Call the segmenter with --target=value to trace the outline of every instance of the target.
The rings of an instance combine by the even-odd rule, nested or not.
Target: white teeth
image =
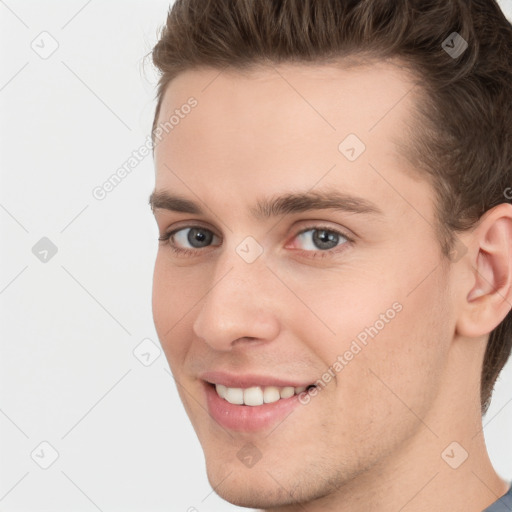
[[[278,401],[280,398],[280,392],[278,387],[272,386],[267,386],[269,387],[265,387],[263,394],[263,399],[265,403],[272,403]]]
[[[218,395],[230,403],[237,405],[259,406],[265,403],[272,403],[276,402],[280,399],[290,398],[295,394],[299,394],[306,390],[306,387],[295,387],[287,386],[283,387],[269,386],[262,387],[258,386],[243,389],[241,388],[230,388],[224,385],[216,384],[215,387]]]
[[[294,387],[285,387],[280,390],[280,397],[283,398],[288,398],[294,395],[295,391]]]
[[[225,392],[225,394],[224,399],[229,402],[233,404],[242,405],[244,402],[244,392],[242,388],[227,388]]]
[[[220,384],[216,384],[216,390],[218,394],[221,398],[225,398],[225,394],[227,389],[226,386]]]
[[[244,390],[243,395],[243,400],[245,405],[253,406],[257,406],[262,405],[264,401],[263,397],[263,393],[260,387],[252,387]]]

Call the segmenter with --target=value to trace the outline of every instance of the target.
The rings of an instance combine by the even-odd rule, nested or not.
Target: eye
[[[324,252],[345,244],[351,240],[349,237],[340,232],[330,228],[318,226],[314,226],[306,229],[297,234],[294,240],[298,240],[301,247],[294,247],[308,252],[313,251],[320,251]]]
[[[325,226],[311,226],[297,233],[293,239],[294,243],[290,247],[305,253],[313,253],[313,257],[324,257],[335,254],[340,250],[332,250],[353,241],[351,238],[341,232]],[[219,237],[209,229],[199,226],[188,226],[166,233],[159,237],[159,241],[167,243],[171,250],[176,254],[182,256],[194,256],[201,253],[200,249],[208,248],[214,240],[217,246]]]
[[[169,242],[169,245],[174,252],[184,254],[198,253],[197,249],[208,247],[215,238],[219,238],[211,230],[198,226],[192,226],[178,229],[165,234],[159,237],[159,241],[164,242]]]

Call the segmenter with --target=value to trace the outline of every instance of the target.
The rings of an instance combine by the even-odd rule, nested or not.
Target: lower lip
[[[211,416],[218,424],[227,429],[238,431],[252,432],[267,429],[284,420],[300,403],[297,395],[271,403],[256,406],[238,405],[232,404],[223,399],[218,395],[214,386],[204,382],[208,410]]]

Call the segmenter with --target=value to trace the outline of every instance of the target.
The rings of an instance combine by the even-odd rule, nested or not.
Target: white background
[[[143,69],[142,60],[156,42],[157,30],[165,21],[169,1],[113,0],[32,1],[0,0],[1,67],[0,72],[0,169],[0,223],[1,231],[0,298],[2,306],[0,385],[0,511],[187,511],[191,506],[200,512],[242,510],[219,499],[206,480],[202,451],[180,402],[163,353],[149,366],[144,366],[132,353],[142,340],[150,338],[153,357],[158,355],[158,343],[151,312],[151,291],[157,232],[147,201],[154,182],[152,156],[148,156],[102,201],[93,198],[92,190],[103,183],[147,140],[154,110],[155,76],[149,64]],[[512,364],[508,364],[497,385],[491,408],[483,421],[491,459],[501,476],[512,481]],[[59,251],[44,264],[33,254],[32,247],[43,237],[49,238]],[[50,50],[52,41],[44,30],[59,44],[54,54],[44,60],[31,48],[31,44]],[[38,465],[51,462],[51,449],[40,442],[47,441],[59,454],[48,470]],[[508,17],[512,19],[512,1],[500,2]]]

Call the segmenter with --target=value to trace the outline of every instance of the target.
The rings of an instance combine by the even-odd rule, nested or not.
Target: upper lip
[[[258,386],[294,387],[306,387],[314,383],[310,381],[306,382],[289,379],[277,378],[273,376],[252,374],[234,374],[221,371],[210,371],[200,374],[199,376],[202,380],[214,384],[220,384],[232,388],[246,388]]]

